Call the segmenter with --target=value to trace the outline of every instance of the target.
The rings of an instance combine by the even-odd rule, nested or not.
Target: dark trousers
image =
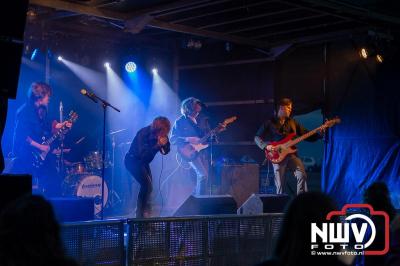
[[[56,158],[51,154],[48,155],[44,163],[41,167],[37,168],[33,166],[33,158],[29,155],[30,151],[26,151],[27,154],[18,156],[14,161],[11,171],[14,174],[29,174],[33,176],[33,181],[34,193],[41,194],[46,197],[61,197],[61,189],[62,177],[58,173],[56,167]]]
[[[146,218],[150,216],[151,210],[151,193],[153,189],[152,182],[152,176],[149,164],[144,163],[131,157],[128,154],[125,159],[125,166],[130,173],[134,178],[140,185],[140,189],[137,200],[136,214],[136,218]]]

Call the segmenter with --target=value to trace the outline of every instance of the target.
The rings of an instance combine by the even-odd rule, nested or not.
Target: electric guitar
[[[36,150],[32,152],[33,159],[32,164],[35,168],[39,168],[43,165],[45,161],[49,151],[44,151]],[[49,138],[48,139],[42,138],[42,145],[46,145],[50,146],[61,134],[65,134],[71,129],[67,127],[65,122],[62,127],[54,134]],[[66,122],[74,123],[77,119],[78,118],[78,114],[76,112],[72,111],[69,113],[69,117]]]
[[[319,131],[333,126],[341,122],[340,118],[333,118],[335,119],[328,120],[321,126],[297,138],[293,139],[296,135],[294,132],[290,134],[282,140],[276,142],[272,142],[268,145],[273,145],[272,150],[269,151],[265,148],[265,157],[273,163],[279,163],[285,159],[287,155],[295,153],[298,150],[294,146],[309,137],[315,134]]]
[[[225,129],[227,125],[234,122],[237,118],[238,117],[234,116],[226,119],[215,128],[209,132],[199,140],[198,144],[185,143],[181,145],[178,146],[178,152],[185,161],[193,161],[197,156],[200,151],[207,148],[210,145],[206,143],[209,137],[218,133]]]

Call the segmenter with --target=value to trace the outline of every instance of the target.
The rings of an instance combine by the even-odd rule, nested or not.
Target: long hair
[[[181,114],[185,116],[190,115],[192,112],[193,114],[195,104],[200,102],[200,100],[196,98],[192,97],[190,97],[185,99],[184,99],[181,104]]]
[[[151,125],[153,130],[156,132],[164,131],[168,133],[169,132],[171,128],[171,124],[168,118],[161,116],[159,116],[154,119]]]
[[[37,100],[42,99],[46,97],[46,95],[51,96],[52,94],[52,90],[50,86],[46,83],[42,82],[33,82],[30,87],[28,91],[28,98],[31,103],[35,103]]]

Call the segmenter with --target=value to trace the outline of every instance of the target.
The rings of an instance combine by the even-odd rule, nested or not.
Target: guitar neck
[[[62,131],[62,129],[61,129],[57,131],[58,132],[53,135],[48,139],[44,141],[45,146],[46,145],[50,145],[61,135]]]
[[[304,140],[309,137],[315,134],[320,130],[326,126],[322,125],[320,127],[316,128],[313,130],[312,130],[305,134],[295,139],[290,141],[289,143],[288,141],[289,146],[293,146]]]
[[[48,139],[43,142],[43,144],[47,145],[51,145],[63,132],[65,133],[69,130],[64,128],[66,127],[64,126],[62,127],[53,135]],[[70,121],[69,119],[68,121],[72,123],[71,119]]]
[[[214,128],[214,129],[210,131],[204,136],[200,139],[199,143],[202,143],[206,141],[211,135],[215,134],[215,132],[217,128]]]

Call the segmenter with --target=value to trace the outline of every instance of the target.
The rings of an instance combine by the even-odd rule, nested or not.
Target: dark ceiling
[[[355,1],[348,0],[334,1],[300,0],[199,0],[174,1],[152,0],[82,0],[78,1],[56,0],[30,0],[31,17],[27,20],[33,23],[40,20],[40,25],[49,25],[48,32],[53,32],[58,30],[82,35],[93,34],[102,37],[115,37],[140,39],[144,41],[159,43],[174,41],[189,37],[195,37],[209,42],[222,41],[255,48],[267,48],[285,44],[289,44],[322,41],[360,31],[374,30],[394,35],[400,33],[400,13],[396,1],[373,0]]]

